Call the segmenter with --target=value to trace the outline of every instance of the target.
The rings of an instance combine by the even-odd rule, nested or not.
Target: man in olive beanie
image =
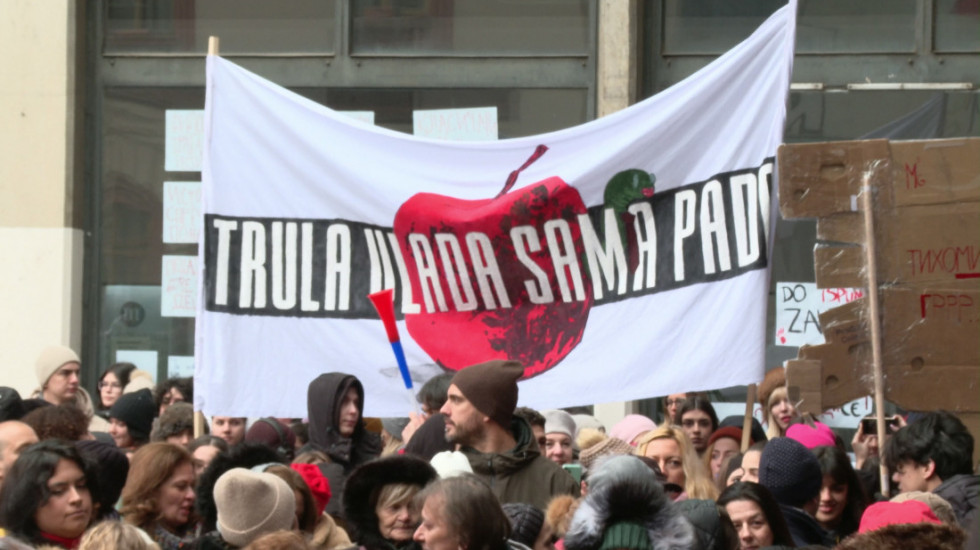
[[[523,502],[544,509],[553,496],[561,494],[579,495],[579,486],[571,476],[540,453],[529,424],[521,418],[513,415],[518,399],[518,381],[525,371],[519,362],[495,360],[469,366],[456,373],[448,390],[448,399],[440,411],[445,417],[447,441],[456,444],[466,456],[475,474],[485,480],[502,503]]]

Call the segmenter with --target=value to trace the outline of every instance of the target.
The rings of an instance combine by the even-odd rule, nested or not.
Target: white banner
[[[342,371],[358,375],[366,389],[366,415],[405,416],[405,392],[383,326],[365,295],[392,287],[407,362],[417,383],[437,372],[496,358],[518,359],[527,367],[520,388],[520,404],[544,408],[633,399],[761,381],[764,369],[768,250],[776,147],[781,143],[793,54],[795,2],[773,14],[752,36],[691,77],[637,105],[583,125],[548,134],[490,142],[452,142],[421,138],[359,123],[275,85],[219,57],[208,56],[200,291],[196,335],[196,407],[211,415],[305,417],[307,384],[321,372]]]

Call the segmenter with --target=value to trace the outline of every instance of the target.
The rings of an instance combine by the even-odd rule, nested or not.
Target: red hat
[[[321,516],[331,497],[331,492],[329,482],[320,470],[315,464],[309,464],[295,463],[290,465],[291,468],[300,474],[309,487],[313,496],[317,509],[317,517]]]
[[[859,533],[863,533],[894,524],[905,524],[926,522],[938,524],[942,523],[926,503],[915,500],[909,500],[902,502],[880,502],[873,504],[867,508],[862,516],[859,528]]]
[[[740,444],[741,444],[743,432],[742,429],[734,426],[726,426],[728,427],[723,427],[713,432],[708,441],[709,446],[719,439],[727,437],[733,439]],[[754,444],[754,440],[750,437],[750,445]]]
[[[805,423],[794,424],[787,429],[786,436],[799,442],[809,449],[813,449],[820,446],[834,446],[836,443],[833,431],[825,424],[818,422],[814,422],[814,426],[811,427]]]

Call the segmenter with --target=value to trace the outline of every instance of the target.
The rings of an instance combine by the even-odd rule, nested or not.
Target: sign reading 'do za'
[[[815,283],[776,283],[776,309],[775,346],[798,346],[825,343],[818,316],[823,312],[863,297],[864,293],[862,289],[842,288],[818,289]]]

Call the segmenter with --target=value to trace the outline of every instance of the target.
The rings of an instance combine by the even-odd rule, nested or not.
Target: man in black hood
[[[356,467],[379,456],[382,448],[380,436],[367,431],[362,420],[364,397],[363,386],[354,375],[335,372],[320,375],[308,385],[309,448],[320,451],[328,455],[332,463],[318,465],[328,480],[333,497],[328,504],[325,511],[334,515],[341,515],[343,509],[341,499],[347,475]]]

